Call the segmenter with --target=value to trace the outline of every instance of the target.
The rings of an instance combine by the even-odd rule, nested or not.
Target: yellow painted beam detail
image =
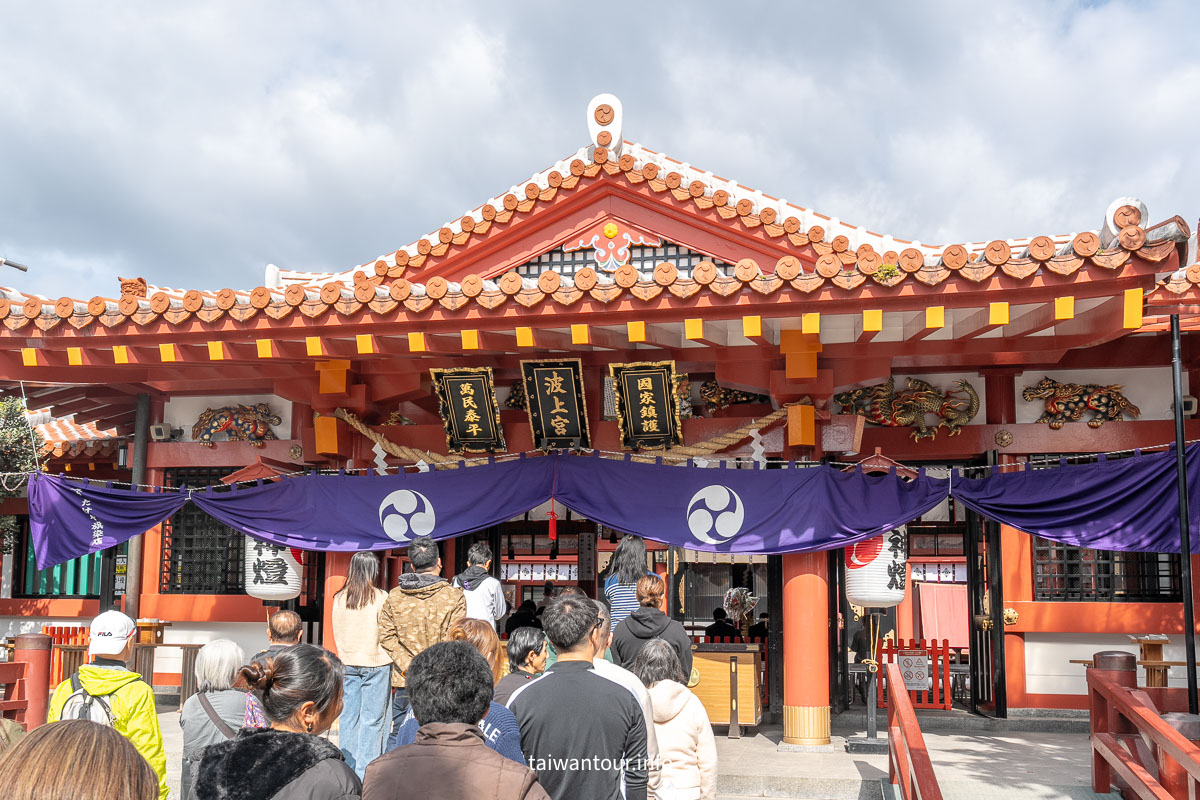
[[[476,350],[480,349],[479,336],[478,330],[470,329],[460,331],[463,350]]]
[[[305,338],[306,352],[307,356],[320,356],[325,355],[321,339],[319,336],[310,336]]]
[[[424,332],[410,332],[408,335],[408,341],[410,352],[426,352],[426,346]]]
[[[925,309],[925,327],[928,329],[940,329],[945,327],[945,306],[932,306]]]
[[[272,341],[269,339],[256,339],[257,354],[259,358],[270,358],[274,356],[272,345]]]
[[[788,407],[787,422],[787,434],[789,446],[815,446],[816,442],[815,409],[812,405],[793,405]]]
[[[1007,325],[1010,321],[1010,310],[1008,302],[994,302],[989,304],[989,325]]]
[[[802,333],[806,335],[819,335],[820,331],[820,312],[807,312],[802,315]]]
[[[225,354],[224,343],[217,341],[207,341],[208,355],[210,361],[220,361],[225,360]]]
[[[36,348],[21,348],[22,356],[23,366],[28,367],[34,367],[38,365],[37,352]]]
[[[67,347],[68,364],[71,366],[81,366],[83,362],[82,357],[82,351],[80,347]]]
[[[1143,323],[1143,294],[1141,289],[1135,288],[1124,291],[1124,317],[1123,328],[1128,329],[1136,329],[1141,327]]]
[[[116,345],[112,347],[114,362],[116,364],[128,364],[129,362],[128,347],[124,345]]]
[[[627,338],[630,343],[641,343],[646,341],[645,321],[632,321],[627,323]]]
[[[160,343],[159,346],[160,361],[164,363],[173,363],[178,361],[174,343]]]
[[[358,334],[356,337],[356,347],[359,354],[372,354],[376,353],[374,336],[370,334]]]
[[[704,335],[703,326],[703,320],[699,318],[689,318],[684,320],[684,335],[687,340],[698,340],[702,339]]]
[[[881,309],[869,309],[862,312],[863,320],[863,332],[882,332],[883,313]]]
[[[742,320],[743,336],[750,338],[757,338],[762,336],[762,320],[761,316],[755,315],[750,316],[743,316]]]
[[[571,335],[573,344],[590,344],[589,328],[587,324],[571,324]]]
[[[516,338],[518,347],[534,347],[534,338],[532,328],[527,326],[520,326],[516,328]]]
[[[1074,319],[1075,313],[1075,300],[1074,296],[1059,297],[1055,299],[1055,321],[1062,321]]]

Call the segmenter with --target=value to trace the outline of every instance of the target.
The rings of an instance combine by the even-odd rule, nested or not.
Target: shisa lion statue
[[[281,424],[281,417],[271,412],[268,403],[259,403],[252,405],[230,406],[205,410],[192,428],[192,439],[207,447],[215,446],[212,438],[216,433],[227,432],[229,441],[248,441],[252,446],[263,447],[266,440],[274,440],[278,438],[270,427]]]
[[[973,387],[965,380],[956,380],[952,389],[943,393],[929,382],[915,378],[907,378],[905,389],[895,392],[895,378],[889,378],[886,382],[839,393],[832,398],[841,408],[842,413],[852,413],[865,417],[867,421],[881,426],[900,427],[912,426],[916,428],[911,435],[914,441],[936,437],[937,431],[944,427],[948,429],[950,436],[960,434],[963,427],[974,419],[979,409],[979,398]],[[937,425],[930,429],[924,418],[931,413],[940,417]]]
[[[1093,384],[1061,383],[1045,376],[1036,385],[1025,388],[1021,394],[1025,401],[1044,400],[1044,411],[1036,421],[1040,423],[1048,423],[1050,428],[1056,430],[1061,429],[1067,422],[1080,421],[1085,413],[1090,412],[1094,415],[1087,422],[1088,427],[1099,428],[1107,421],[1121,421],[1124,413],[1135,418],[1140,415],[1140,409],[1124,396],[1121,385],[1104,386]]]

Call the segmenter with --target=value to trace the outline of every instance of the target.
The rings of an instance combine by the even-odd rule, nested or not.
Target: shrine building
[[[620,101],[601,94],[587,108],[588,141],[578,151],[399,248],[345,270],[315,273],[271,266],[238,288],[162,287],[113,275],[113,297],[44,297],[0,288],[0,376],[5,394],[24,395],[46,442],[41,457],[50,473],[155,486],[210,486],[312,471],[428,469],[472,437],[510,454],[548,446],[688,457],[731,468],[809,461],[955,476],[1026,462],[1054,467],[1064,458],[1160,446],[1174,440],[1169,313],[1183,314],[1184,394],[1200,360],[1193,320],[1200,314],[1200,265],[1189,224],[1132,198],[1097,198],[1090,230],[938,245],[896,238],[766,194],[628,141]],[[1081,660],[1105,649],[1136,649],[1129,636],[1166,633],[1165,659],[1182,654],[1180,556],[1072,548],[993,523],[949,500],[906,527],[905,599],[886,617],[881,633],[899,640],[946,641],[958,670],[947,703],[1002,717],[1019,709],[1083,709],[1088,701]],[[164,643],[195,643],[226,635],[253,652],[264,642],[266,609],[248,582],[251,540],[191,506],[127,545],[38,571],[26,525],[1,564],[0,636],[81,624],[114,602],[139,619],[166,620]],[[764,719],[782,720],[789,743],[828,743],[831,716],[862,700],[852,646],[863,621],[847,600],[844,551],[732,556],[653,544],[654,568],[667,578],[670,612],[700,638],[727,590],[742,586],[760,598],[754,614],[770,614],[758,654]],[[558,505],[441,544],[447,577],[462,570],[470,543],[487,541],[511,604],[541,599],[544,584],[581,585],[590,595],[621,535]],[[296,607],[319,643],[350,558],[347,553],[307,552]],[[532,364],[565,364],[580,416],[559,415],[526,390]],[[620,384],[624,367],[661,368],[652,386],[674,398],[640,413]],[[165,648],[154,663],[154,684],[179,684],[181,657]],[[1186,398],[1186,438],[1200,438],[1195,398]],[[389,589],[404,566],[403,547],[385,558]],[[447,397],[471,377],[476,407]],[[12,498],[2,510],[27,520],[27,501]]]

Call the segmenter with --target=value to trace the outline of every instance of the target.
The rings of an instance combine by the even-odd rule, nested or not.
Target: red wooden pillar
[[[783,555],[784,742],[788,744],[817,746],[830,744],[829,667],[828,628],[829,623],[827,553],[820,552]]]
[[[911,577],[911,564],[906,563],[905,567],[906,573],[905,584],[907,588],[903,599],[898,605],[896,615],[896,635],[897,641],[915,639],[915,614],[919,612],[914,603],[915,587]]]
[[[344,586],[348,572],[349,564],[354,553],[338,552],[327,552],[325,562],[325,578],[323,587],[321,641],[322,646],[336,653],[336,644],[332,632],[332,619],[333,597]]]

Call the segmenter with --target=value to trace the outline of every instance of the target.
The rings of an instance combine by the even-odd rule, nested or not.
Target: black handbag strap
[[[197,696],[200,704],[210,719],[221,733],[228,739],[234,739],[238,733],[223,720],[219,716],[204,693],[198,693]]]

